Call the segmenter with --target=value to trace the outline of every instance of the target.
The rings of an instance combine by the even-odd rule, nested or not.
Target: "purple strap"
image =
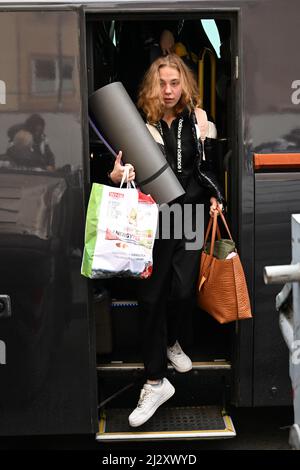
[[[115,151],[113,149],[105,139],[99,131],[89,116],[89,122],[92,128],[96,134],[100,139],[103,143],[113,155],[115,157],[117,157],[117,155]]]

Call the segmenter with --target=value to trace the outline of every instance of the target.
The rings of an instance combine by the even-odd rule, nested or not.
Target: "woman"
[[[213,164],[204,144],[206,138],[215,137],[215,126],[207,121],[205,112],[199,108],[199,97],[196,84],[191,71],[177,55],[170,54],[153,62],[145,76],[140,90],[138,104],[146,120],[148,128],[161,147],[167,160],[186,192],[184,196],[175,201],[184,211],[186,203],[192,206],[192,223],[195,224],[196,204],[210,205],[209,212],[211,216],[222,207],[222,196],[213,171]],[[146,382],[143,387],[137,407],[129,416],[129,424],[134,427],[142,425],[153,415],[157,408],[174,394],[175,390],[166,377],[167,364],[168,360],[178,372],[188,372],[192,367],[191,359],[182,351],[177,339],[180,326],[181,314],[187,311],[191,300],[194,296],[200,261],[200,250],[195,251],[186,249],[186,240],[184,234],[179,240],[175,235],[175,222],[170,221],[170,237],[156,239],[153,254],[153,273],[149,280],[142,281],[137,289],[143,324],[143,356],[145,367]],[[120,166],[120,153],[110,177],[114,183],[118,183],[124,169]],[[134,169],[131,168],[130,179],[134,178]]]

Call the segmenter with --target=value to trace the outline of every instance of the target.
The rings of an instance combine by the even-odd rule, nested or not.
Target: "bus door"
[[[96,404],[96,370],[92,336],[87,283],[80,273],[83,242],[85,205],[84,194],[84,146],[82,128],[82,93],[84,85],[80,79],[82,68],[79,39],[80,17],[77,11],[69,9],[48,10],[40,7],[17,11],[6,7],[0,16],[0,233],[0,435],[21,435],[95,433],[97,427]]]
[[[168,373],[176,391],[174,397],[140,428],[129,428],[128,416],[137,403],[139,391],[143,384],[143,370],[140,329],[141,313],[136,298],[136,282],[122,278],[108,281],[96,280],[94,284],[94,307],[95,311],[98,384],[98,399],[100,428],[97,437],[99,441],[152,439],[164,439],[222,437],[231,437],[235,435],[234,428],[225,408],[231,399],[232,367],[234,360],[234,325],[220,325],[208,315],[196,308],[186,312],[185,321],[180,342],[193,360],[193,370],[186,374],[178,374],[169,366]],[[231,149],[226,147],[233,131],[234,116],[229,113],[233,108],[232,64],[236,61],[231,55],[233,37],[235,33],[235,17],[230,15],[207,15],[183,13],[171,16],[144,12],[143,18],[134,14],[123,16],[113,11],[104,15],[100,12],[87,14],[87,62],[89,94],[111,82],[121,81],[135,103],[138,84],[143,74],[143,69],[150,51],[142,46],[141,39],[153,23],[178,23],[184,19],[186,35],[183,40],[187,40],[190,27],[196,28],[195,35],[200,41],[194,46],[197,53],[194,67],[209,86],[201,91],[209,117],[216,121],[223,152],[219,164],[220,177],[225,180],[225,168],[228,175],[232,174],[230,168],[236,164],[224,159],[225,155],[230,159],[230,151],[235,152],[234,143]],[[90,136],[90,153],[91,181],[101,183],[107,174],[109,154],[92,130]],[[207,46],[214,50],[204,30],[201,19],[214,19],[217,33],[221,34],[223,42],[222,58],[215,52],[205,52]],[[236,194],[229,176],[227,180],[227,199],[231,193]],[[228,203],[229,218],[235,220],[234,204]],[[216,82],[220,86],[217,92]]]

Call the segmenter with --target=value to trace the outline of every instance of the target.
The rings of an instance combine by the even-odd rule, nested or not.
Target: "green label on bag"
[[[93,260],[95,247],[97,239],[97,229],[99,217],[101,203],[103,190],[103,185],[95,183],[93,183],[92,189],[89,200],[87,214],[85,232],[85,241],[83,257],[81,270],[81,274],[87,277],[91,277]]]

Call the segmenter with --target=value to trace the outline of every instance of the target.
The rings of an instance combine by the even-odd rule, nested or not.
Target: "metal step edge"
[[[134,300],[112,300],[111,303],[111,307],[116,307],[114,308],[123,307],[137,307],[138,305],[138,301]]]
[[[101,418],[99,424],[99,431],[96,436],[96,440],[99,442],[126,441],[146,441],[150,440],[154,441],[169,440],[185,440],[224,439],[236,437],[236,432],[231,417],[226,414],[222,416],[224,421],[224,429],[216,430],[198,430],[174,431],[152,432],[138,431],[137,427],[135,431],[125,432],[117,432],[105,433],[105,418]]]
[[[99,364],[96,368],[98,372],[109,372],[122,371],[141,370],[145,369],[143,363],[124,363],[115,361],[111,363],[103,364]],[[193,366],[192,371],[199,370],[231,370],[231,364],[229,361],[221,360],[217,360],[215,361],[193,362]],[[173,366],[169,363],[168,368],[170,370],[174,370]]]

